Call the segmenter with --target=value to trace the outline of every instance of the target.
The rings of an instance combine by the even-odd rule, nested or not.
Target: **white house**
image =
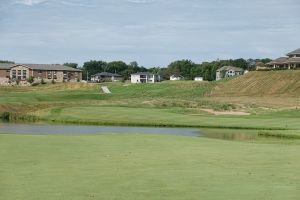
[[[194,81],[203,81],[203,77],[196,77],[195,76]]]
[[[148,72],[141,72],[139,73],[131,74],[131,83],[152,83],[159,82],[160,80],[160,75],[153,74]]]
[[[224,66],[222,67],[216,71],[216,80],[220,80],[227,77],[237,76],[242,75],[244,74],[244,70],[241,68],[236,67],[232,66]]]
[[[171,75],[170,78],[171,81],[176,81],[185,79],[184,78],[184,77],[180,75]]]

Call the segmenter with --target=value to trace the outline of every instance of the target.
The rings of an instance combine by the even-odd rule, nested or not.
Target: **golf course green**
[[[244,76],[217,82],[168,81],[155,84],[107,83],[97,84],[75,83],[61,83],[41,85],[33,87],[0,87],[0,118],[8,123],[34,123],[91,125],[169,127],[191,127],[200,128],[204,137],[154,134],[128,133],[64,134],[37,134],[30,133],[18,134],[7,131],[0,134],[0,199],[9,200],[37,200],[44,199],[83,200],[87,199],[124,200],[146,199],[169,200],[204,199],[239,200],[243,199],[288,200],[298,200],[300,195],[300,176],[298,172],[300,168],[300,120],[299,82],[296,76],[291,72],[251,72]],[[99,88],[104,85],[110,89],[111,94],[103,94]],[[280,76],[293,77],[284,83]],[[267,80],[261,85],[262,80]]]
[[[300,194],[300,179],[299,172],[300,160],[298,155],[300,150],[298,141],[288,142],[251,142],[243,141],[237,142],[193,137],[129,134],[73,135],[18,135],[0,134],[0,141],[0,190],[1,198],[7,200],[14,199],[63,199],[67,200],[98,199],[196,199],[264,199],[277,200],[286,199],[297,199]]]

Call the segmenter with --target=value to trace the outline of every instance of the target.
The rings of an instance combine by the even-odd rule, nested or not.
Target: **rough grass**
[[[299,149],[298,143],[288,145],[276,143],[232,142],[228,141],[189,137],[173,136],[112,134],[108,135],[78,135],[74,136],[60,135],[0,135],[0,189],[1,199],[10,200],[23,199],[21,200],[58,199],[70,200],[101,199],[111,200],[116,199],[130,200],[141,199],[177,200],[182,199],[233,200],[248,199],[283,200],[296,200],[299,196],[300,178],[299,173],[300,160],[298,155]]]
[[[256,97],[271,96],[300,97],[300,70],[284,70],[282,71],[258,71],[247,73],[246,75],[242,76],[236,78],[218,85],[211,93],[212,96],[241,96]]]

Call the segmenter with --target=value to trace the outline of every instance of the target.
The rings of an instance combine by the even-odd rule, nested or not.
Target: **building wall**
[[[29,68],[25,67],[21,65],[13,67],[10,70],[10,78],[13,79],[25,80],[29,78],[30,74],[29,73]],[[15,73],[14,75],[14,71],[15,69]]]
[[[220,80],[224,78],[229,77],[241,75],[243,75],[243,72],[239,71],[231,70],[226,70],[225,72],[217,71],[216,74],[216,80]]]
[[[9,78],[9,70],[5,70],[7,69],[3,70],[0,70],[0,85],[4,85],[8,84],[9,80],[8,76]]]
[[[151,76],[147,75],[145,78],[141,78],[141,75],[131,75],[131,83],[144,83],[142,82],[148,83],[152,83],[159,82],[160,80],[160,76],[158,75],[149,75]]]
[[[2,69],[0,71],[0,78],[8,78],[10,75],[10,70]]]
[[[141,83],[140,80],[140,75],[131,75],[131,83]]]

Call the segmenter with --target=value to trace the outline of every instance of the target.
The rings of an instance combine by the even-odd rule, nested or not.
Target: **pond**
[[[194,128],[170,128],[162,127],[164,128],[152,127],[131,127],[109,126],[94,126],[72,125],[63,125],[41,124],[22,124],[4,123],[0,123],[0,133],[21,134],[93,134],[100,133],[98,134],[105,133],[131,133],[154,134],[172,135],[193,136],[201,136],[201,132],[200,129]]]

